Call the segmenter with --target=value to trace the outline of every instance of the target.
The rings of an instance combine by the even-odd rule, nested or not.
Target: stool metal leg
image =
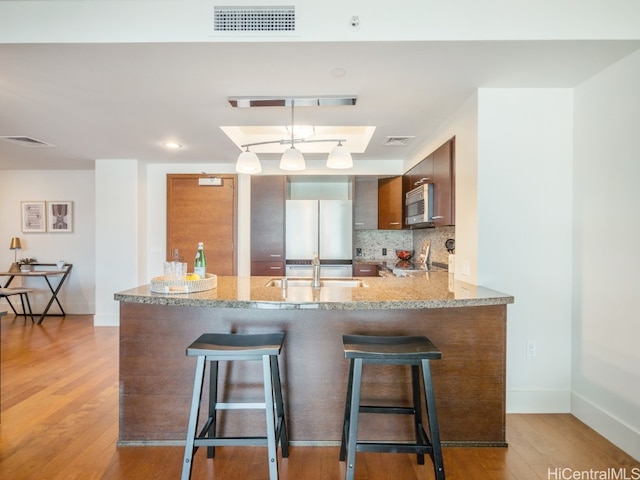
[[[349,363],[349,368],[347,384],[347,390],[345,404],[345,408],[341,443],[340,454],[339,458],[341,462],[346,459],[346,455],[347,437],[349,429],[350,423],[350,413],[352,392],[353,378],[353,359]]]
[[[283,458],[287,458],[289,456],[288,445],[288,435],[286,423],[282,393],[282,389],[279,370],[278,357],[274,355],[270,357],[272,378],[274,387],[277,420],[276,439],[280,438],[280,444]]]
[[[185,448],[181,480],[189,480],[191,476],[193,455],[195,450],[194,446],[199,413],[199,409],[202,393],[204,376],[205,356],[197,356],[196,369],[194,379],[194,385],[190,411]]]
[[[432,446],[432,457],[435,475],[436,480],[445,480],[445,476],[443,459],[440,440],[440,436],[436,410],[435,397],[430,367],[430,361],[427,359],[422,359],[423,380],[424,384],[428,419],[429,423],[430,438]]]
[[[354,480],[357,444],[358,422],[360,406],[362,371],[363,362],[361,358],[352,359],[353,365],[353,373],[351,394],[350,411],[350,417],[347,435],[348,443],[347,449],[346,476],[346,480]]]
[[[209,420],[210,424],[207,430],[207,436],[213,439],[216,435],[217,403],[217,393],[218,371],[218,361],[210,361],[209,390]],[[215,454],[215,446],[207,446],[207,458],[213,458]]]
[[[419,375],[419,368],[416,364],[411,366],[412,385],[414,418],[414,424],[416,445],[427,445],[423,435],[424,428],[423,425],[422,416],[421,397]],[[423,453],[417,453],[417,463],[420,465],[424,465],[425,461]]]
[[[271,360],[269,355],[263,355],[263,373],[264,385],[265,405],[268,455],[269,461],[269,476],[270,480],[278,480],[278,472],[277,449],[275,427],[274,407],[273,380],[271,368]]]

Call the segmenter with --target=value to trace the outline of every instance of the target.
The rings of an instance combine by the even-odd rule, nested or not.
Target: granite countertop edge
[[[368,288],[336,289],[342,292],[349,289],[349,294],[344,298],[339,297],[328,300],[284,300],[281,296],[281,289],[273,287],[265,287],[268,277],[219,277],[216,289],[201,292],[182,294],[169,294],[153,293],[148,284],[114,294],[114,299],[119,302],[158,305],[197,307],[257,309],[302,310],[383,310],[451,308],[502,305],[514,303],[514,297],[494,290],[457,281],[452,284],[447,273],[437,275],[431,274],[429,278],[386,279],[377,277],[373,278],[364,278]]]

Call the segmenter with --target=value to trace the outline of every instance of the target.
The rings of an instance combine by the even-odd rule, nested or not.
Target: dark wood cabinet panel
[[[437,149],[433,154],[433,172],[434,194],[434,200],[433,221],[435,225],[455,225],[455,198],[454,141],[453,139],[447,142]]]
[[[425,183],[431,183],[433,187],[433,212],[432,221],[433,225],[455,225],[455,138],[452,138],[408,171],[403,176],[403,195],[409,191]],[[404,228],[410,228],[407,224]]]
[[[402,176],[380,179],[378,181],[378,228],[382,230],[397,230],[402,229],[403,223],[403,207]]]
[[[373,230],[378,229],[378,182],[377,177],[356,177],[354,184],[354,209],[353,218],[355,230]]]
[[[283,261],[268,262],[270,261],[252,261],[251,266],[251,272],[253,276],[285,276],[284,265]]]
[[[282,267],[279,274],[284,274],[285,226],[285,176],[253,176],[251,182],[251,247],[252,275],[273,275],[275,271],[269,267],[274,267],[278,264]],[[269,262],[270,266],[266,267],[264,262]],[[256,273],[259,271],[267,273]]]
[[[378,276],[378,266],[374,264],[359,264],[355,263],[353,266],[353,276],[357,277]]]

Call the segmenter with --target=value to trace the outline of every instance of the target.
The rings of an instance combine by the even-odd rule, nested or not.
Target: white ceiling
[[[28,136],[56,146],[44,148],[25,147],[0,140],[0,169],[92,169],[94,159],[137,159],[154,163],[233,163],[241,151],[219,127],[224,126],[280,126],[290,124],[289,107],[233,108],[226,99],[235,96],[302,96],[357,95],[357,105],[341,107],[309,107],[296,109],[296,123],[327,126],[372,126],[376,129],[365,152],[353,154],[354,161],[416,160],[430,134],[480,87],[571,88],[640,47],[638,41],[476,41],[416,42],[361,42],[180,43],[0,44],[0,136]],[[387,136],[415,136],[407,146],[382,146]],[[167,151],[161,143],[174,140],[184,146],[178,151]],[[261,159],[278,160],[279,153],[260,154]],[[332,74],[335,68],[345,69],[343,77]],[[325,155],[311,153],[306,158],[321,158]]]

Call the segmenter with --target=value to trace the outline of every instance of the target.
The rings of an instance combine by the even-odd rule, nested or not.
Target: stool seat
[[[280,443],[283,458],[288,457],[288,439],[278,362],[278,358],[283,346],[285,334],[281,332],[261,334],[231,334],[209,333],[201,335],[186,349],[187,356],[196,356],[196,367],[183,464],[182,480],[190,479],[194,455],[200,446],[206,446],[209,459],[215,455],[215,446],[247,446],[260,445],[267,446],[269,461],[269,480],[278,480],[277,447]],[[264,402],[218,402],[218,365],[219,361],[258,361],[262,363],[264,395]],[[266,421],[266,435],[247,437],[224,437],[217,435],[216,431],[218,410],[232,410],[235,409],[256,409],[265,411]],[[197,434],[206,363],[210,364],[208,411],[208,417],[201,430]]]
[[[251,354],[252,355],[277,355],[280,353],[284,339],[284,333],[254,334],[212,334],[203,334],[187,348],[187,356],[213,355],[226,355],[230,356]]]
[[[416,453],[418,464],[424,464],[424,454],[430,454],[433,463],[436,480],[445,480],[444,468],[430,366],[430,361],[441,359],[442,354],[426,336],[395,336],[343,335],[344,357],[350,360],[349,372],[340,455],[340,461],[347,460],[346,480],[353,480],[355,475],[356,452],[373,452]],[[363,364],[396,365],[406,365],[411,367],[413,405],[409,407],[405,406],[383,405],[367,406],[360,403]],[[359,413],[390,414],[411,414],[414,419],[415,442],[369,441],[357,441]],[[420,383],[420,370],[422,371],[429,435],[425,432],[422,420],[422,405]]]
[[[344,351],[346,359],[356,358],[369,359],[383,362],[386,360],[400,360],[441,359],[441,353],[427,337],[423,336],[378,336],[356,335],[343,335],[343,341]]]

